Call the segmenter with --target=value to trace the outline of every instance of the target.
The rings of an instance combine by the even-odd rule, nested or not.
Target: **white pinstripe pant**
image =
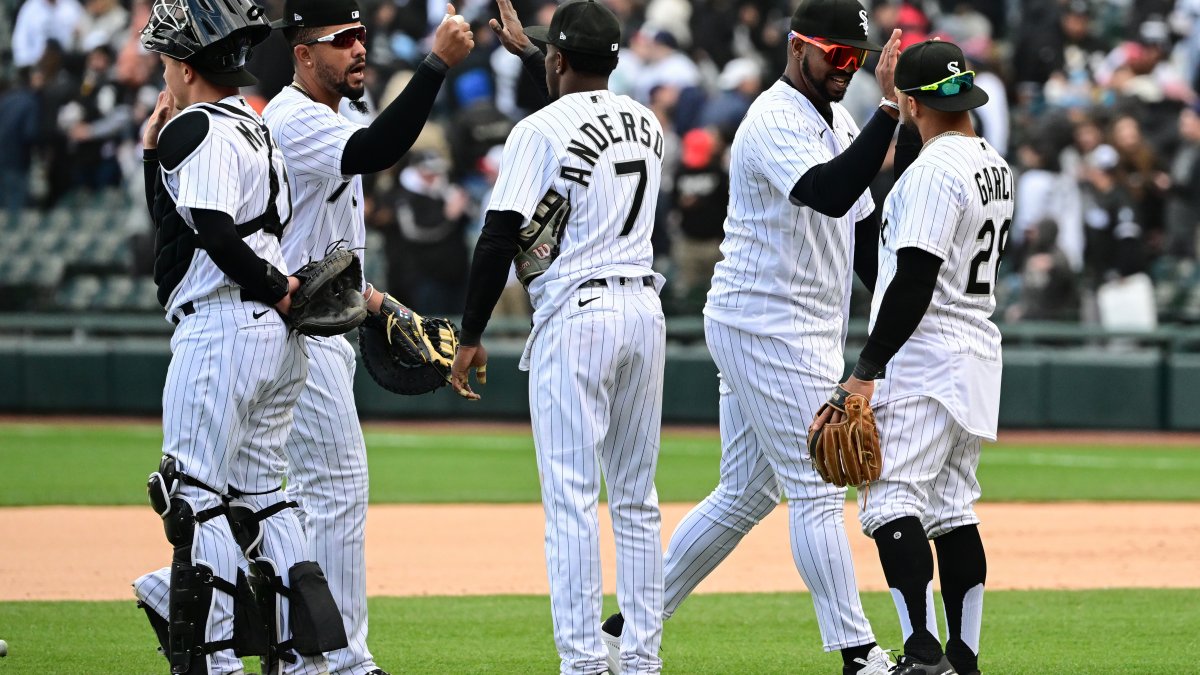
[[[874,638],[859,599],[844,521],[845,490],[823,482],[806,457],[806,430],[816,411],[837,384],[832,378],[812,374],[794,346],[784,340],[750,334],[705,318],[706,341],[721,374],[720,395],[720,423],[722,446],[720,481],[714,491],[685,517],[671,538],[665,561],[666,616],[670,616],[695,587],[730,554],[745,534],[776,507],[782,494],[788,498],[792,552],[795,563],[812,596],[825,649],[830,651],[874,642]]]
[[[288,496],[301,504],[305,531],[308,537],[308,558],[319,563],[328,579],[330,590],[340,610],[348,639],[348,648],[328,653],[330,675],[363,675],[377,667],[367,647],[368,628],[366,587],[365,528],[369,492],[366,447],[354,399],[353,380],[356,364],[354,351],[346,339],[339,337],[308,340],[309,365],[307,382],[297,404],[294,425],[284,449],[290,462]]]
[[[609,279],[609,286],[578,289],[540,331],[531,351],[530,403],[546,524],[546,555],[555,637],[563,674],[592,674],[606,672],[605,651],[600,634],[602,591],[597,508],[602,473],[606,481],[617,550],[617,596],[626,623],[622,637],[622,671],[626,673],[656,673],[661,671],[662,589],[661,519],[654,481],[661,431],[662,380],[665,354],[665,323],[657,293],[639,281],[622,286]]]
[[[982,494],[976,476],[981,450],[982,438],[964,429],[940,402],[925,396],[912,396],[887,402],[874,409],[884,458],[881,478],[872,484],[865,503],[860,503],[860,520],[864,531],[869,537],[879,527],[902,517],[914,516],[919,518],[930,539],[962,526],[980,523],[972,507]]]
[[[292,423],[292,410],[305,380],[308,364],[299,335],[291,335],[278,314],[262,304],[242,302],[238,290],[226,288],[195,302],[196,313],[182,318],[171,340],[172,354],[164,392],[164,453],[176,458],[181,471],[224,493],[229,485],[246,492],[263,492],[280,487],[285,465],[281,448]],[[224,516],[195,525],[193,561],[208,564],[220,578],[234,584],[238,566],[244,562]],[[262,553],[278,565],[285,579],[288,567],[306,559],[304,535],[291,509],[265,520]],[[146,575],[134,582],[135,594],[164,618],[168,615],[169,567]],[[214,590],[205,642],[224,640],[232,636],[232,597]],[[183,485],[178,492],[197,511],[219,505],[220,497],[196,487]],[[209,656],[209,673],[242,673],[242,664],[228,649]],[[326,671],[324,656],[303,657],[286,672],[315,675]],[[244,498],[258,509],[284,498],[280,492]],[[286,599],[280,629],[285,637],[289,635]]]

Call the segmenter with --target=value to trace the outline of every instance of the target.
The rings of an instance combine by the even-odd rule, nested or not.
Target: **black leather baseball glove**
[[[449,382],[450,370],[458,342],[458,328],[448,319],[422,317],[385,293],[380,313],[369,317],[359,327],[359,344],[364,364],[368,373],[380,386],[394,393],[405,395],[418,395],[436,390]]]

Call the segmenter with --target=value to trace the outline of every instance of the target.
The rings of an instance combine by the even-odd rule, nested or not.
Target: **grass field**
[[[123,426],[56,426],[44,424],[0,424],[0,506],[55,504],[108,505],[145,504],[144,476],[158,467],[162,439],[160,427],[147,424]],[[366,437],[370,456],[372,502],[379,503],[539,502],[533,443],[528,433],[492,430],[465,434],[397,431],[368,426]],[[1200,500],[1200,448],[987,445],[981,461],[980,476],[985,501],[1139,500]],[[717,435],[690,432],[664,436],[657,484],[663,502],[696,502],[708,494],[717,481],[719,449]]]
[[[987,596],[982,662],[988,675],[1071,673],[1199,673],[1195,655],[1200,642],[1200,590],[1112,590],[1068,592],[996,591]],[[551,636],[548,600],[541,596],[371,598],[371,644],[381,664],[397,673],[552,673],[558,665]],[[152,424],[76,426],[0,423],[0,506],[145,504],[143,477],[157,465],[162,431]],[[837,673],[841,659],[819,651],[815,615],[805,594],[757,594],[753,595],[696,595],[666,626],[663,649],[667,673]],[[1200,500],[1200,448],[997,445],[985,448],[980,477],[986,501],[1133,500]],[[527,433],[493,430],[465,433],[430,432],[368,426],[373,502],[537,502],[538,493],[532,444]],[[11,655],[0,660],[0,674],[149,674],[167,671],[141,613],[129,602],[90,603],[0,602],[0,636],[9,642]],[[692,502],[705,496],[715,484],[719,450],[715,435],[691,432],[665,436],[657,485],[663,501]],[[889,596],[872,592],[863,598],[883,646],[899,648],[899,626]],[[8,532],[0,549],[1,571],[4,547],[21,544]]]
[[[989,675],[1143,675],[1196,673],[1195,653],[1200,626],[1200,591],[1111,590],[1075,592],[991,592],[987,597],[982,663]],[[372,648],[380,663],[398,673],[557,673],[548,602],[544,597],[504,596],[443,598],[373,598],[370,603]],[[728,674],[840,673],[840,657],[820,652],[816,620],[807,594],[756,594],[752,595],[696,595],[665,626],[662,652],[666,672]],[[141,613],[130,603],[28,603],[0,603],[0,627],[10,645],[10,656],[0,660],[0,673],[30,675],[159,675],[167,670]],[[889,596],[881,593],[864,594],[865,607],[885,647],[899,647],[899,627]]]

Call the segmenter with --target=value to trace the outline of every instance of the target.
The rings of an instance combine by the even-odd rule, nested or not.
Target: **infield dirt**
[[[978,507],[988,558],[990,589],[1073,589],[1123,587],[1200,587],[1200,503],[1082,503],[982,504]],[[547,594],[541,505],[372,505],[368,518],[368,592],[372,595],[448,595]],[[32,507],[0,509],[0,600],[103,600],[132,599],[129,583],[140,574],[168,563],[170,553],[157,516],[147,507]],[[786,506],[782,506],[755,528],[725,563],[701,585],[699,592],[769,592],[805,590],[789,553]],[[846,514],[860,587],[864,590],[886,589],[872,541],[858,531],[854,504],[848,504]],[[606,592],[614,590],[614,548],[606,510],[600,509]],[[663,507],[664,542],[687,511],[691,504],[668,504]]]

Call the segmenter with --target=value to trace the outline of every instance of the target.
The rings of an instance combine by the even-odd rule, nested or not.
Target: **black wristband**
[[[853,370],[852,375],[859,380],[868,381],[879,379],[883,376],[885,369],[883,366],[879,366],[871,362],[860,357]]]
[[[425,57],[423,62],[436,72],[443,74],[447,73],[450,67],[442,59],[432,52]]]

